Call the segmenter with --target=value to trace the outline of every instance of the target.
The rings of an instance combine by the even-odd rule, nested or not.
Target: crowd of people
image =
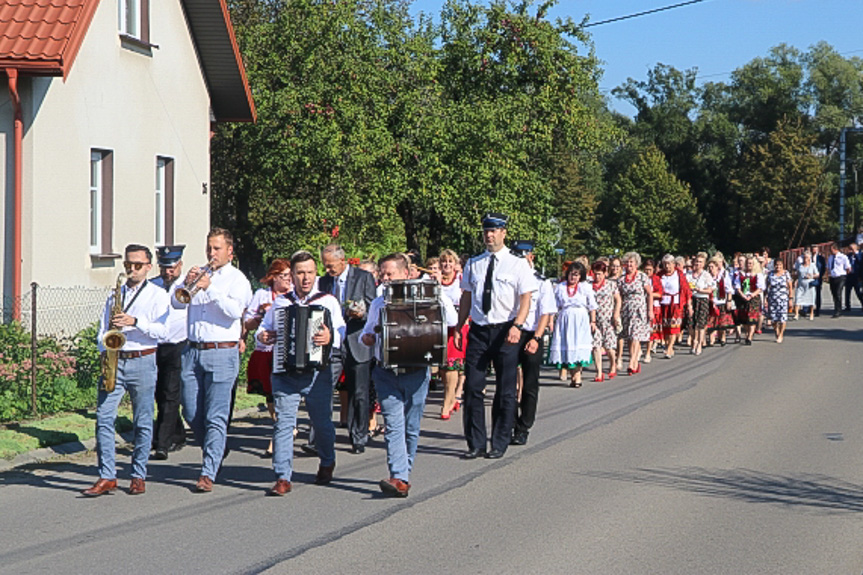
[[[193,490],[210,493],[227,453],[226,440],[242,353],[249,342],[254,344],[247,371],[247,390],[263,396],[274,422],[273,437],[263,455],[272,458],[277,483],[266,493],[279,496],[290,492],[298,411],[303,401],[312,423],[302,450],[321,458],[315,483],[323,486],[333,480],[335,462],[334,396],[340,396],[339,422],[350,440],[350,454],[362,455],[370,438],[383,433],[390,475],[379,483],[382,493],[401,498],[408,494],[426,400],[434,380],[443,390],[438,416],[445,421],[461,409],[467,459],[503,457],[509,446],[525,445],[536,419],[541,365],[551,365],[572,388],[581,388],[586,368],[597,384],[624,374],[634,377],[657,356],[671,360],[682,347],[698,357],[706,348],[738,342],[750,346],[763,328],[773,329],[776,344],[783,342],[787,321],[820,315],[822,279],[828,277],[836,315],[849,308],[852,291],[863,306],[861,253],[853,243],[844,254],[835,243],[826,259],[815,246],[804,249],[790,271],[767,250],[725,258],[721,252],[643,259],[637,251],[590,261],[585,255],[565,264],[559,279],[549,280],[534,268],[534,244],[530,241],[507,241],[507,216],[491,213],[482,218],[483,254],[463,257],[448,249],[422,262],[417,253],[389,254],[376,261],[349,261],[340,245],[326,245],[317,256],[305,250],[272,261],[255,294],[247,278],[233,266],[233,239],[229,231],[215,227],[207,237],[207,266],[182,273],[183,245],[157,248],[160,277],[148,282],[153,257],[148,247],[132,244],[125,249],[126,284],[107,299],[97,342],[104,353],[104,334],[114,328],[127,336],[119,355],[115,389],[99,391],[97,418],[98,481],[83,494],[95,497],[117,489],[113,428],[119,402],[128,392],[133,404],[135,437],[130,494],[144,494],[147,459],[164,460],[186,443],[180,411],[202,452],[201,474]],[[387,284],[419,278],[436,285],[447,338],[446,360],[434,368],[389,366],[382,363],[380,319]],[[312,343],[332,351],[321,367],[298,371],[274,369],[275,309],[313,305],[326,309],[331,321],[314,332]],[[486,423],[486,397],[493,387],[490,429]],[[122,313],[117,313],[114,298],[122,297]],[[154,427],[153,400],[159,409]]]

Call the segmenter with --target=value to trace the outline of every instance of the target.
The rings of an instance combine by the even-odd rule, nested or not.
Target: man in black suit
[[[851,243],[848,247],[847,254],[851,267],[851,272],[848,273],[844,286],[845,296],[845,300],[844,307],[846,312],[851,312],[851,295],[852,290],[863,307],[863,283],[861,283],[861,272],[863,272],[863,254],[856,243]]]
[[[812,245],[811,249],[812,255],[812,260],[816,265],[818,272],[818,276],[817,281],[812,281],[812,286],[815,287],[815,307],[814,314],[816,317],[820,316],[820,311],[822,302],[821,293],[823,278],[826,270],[827,264],[826,258],[820,253],[817,245]]]
[[[368,307],[376,296],[376,284],[372,274],[356,267],[347,265],[345,252],[339,245],[331,244],[322,249],[322,261],[327,273],[319,279],[318,289],[322,292],[332,294],[341,302],[347,327],[346,336],[339,354],[333,353],[333,379],[337,381],[343,368],[345,375],[345,383],[348,393],[348,426],[352,447],[351,452],[355,454],[363,453],[368,440],[369,426],[369,395],[371,364],[374,351],[359,340],[365,325]]]

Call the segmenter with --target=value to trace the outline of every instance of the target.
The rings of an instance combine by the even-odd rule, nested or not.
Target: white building
[[[187,244],[186,260],[189,265],[205,263],[204,246],[209,223],[210,137],[213,121],[255,121],[255,109],[224,0],[1,0],[0,9],[0,171],[2,219],[0,223],[0,293],[7,305],[36,282],[43,286],[111,287],[122,268],[122,248],[132,242],[146,245]]]

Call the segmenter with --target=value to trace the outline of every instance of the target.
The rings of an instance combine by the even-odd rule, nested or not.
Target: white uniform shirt
[[[551,283],[548,279],[537,277],[539,289],[531,293],[531,301],[530,310],[524,324],[524,331],[535,331],[539,323],[541,317],[544,315],[557,313],[557,306],[553,287]],[[535,334],[539,336],[543,334]]]
[[[360,341],[362,341],[362,336],[369,334],[375,335],[376,339],[374,347],[375,356],[380,364],[383,360],[381,350],[381,337],[375,331],[379,323],[382,308],[386,305],[384,296],[380,296],[371,302],[367,318],[366,323],[362,332]],[[441,297],[440,299],[443,318],[445,324],[449,327],[454,327],[458,322],[458,314],[454,306],[448,297]]]
[[[330,312],[333,329],[332,338],[332,350],[337,351],[341,346],[345,336],[346,324],[343,317],[341,305],[332,294],[327,294],[314,300],[310,305],[319,305],[326,308]],[[314,289],[304,298],[300,300],[293,290],[289,293],[299,300],[296,305],[289,296],[280,296],[275,299],[272,306],[267,311],[256,333],[256,342],[258,333],[262,331],[277,331],[274,322],[274,309],[294,305],[304,306],[309,305],[309,299],[320,293],[318,289]]]
[[[169,314],[167,324],[167,334],[165,338],[158,343],[166,343],[175,344],[187,340],[187,309],[183,308],[179,309],[169,305]],[[185,281],[185,275],[177,278],[166,291],[171,299],[176,289],[183,286]],[[149,281],[164,290],[164,281],[160,276]]]
[[[161,288],[148,281],[142,283],[130,290],[126,285],[122,286],[123,308],[126,313],[136,318],[136,325],[123,327],[121,331],[126,337],[126,342],[121,351],[137,351],[155,348],[158,344],[167,334],[167,323],[169,311],[169,295]],[[109,328],[112,308],[114,304],[114,292],[108,298],[100,321],[97,345],[100,352],[106,350],[103,341],[103,336]]]
[[[470,316],[471,320],[478,325],[499,324],[514,320],[518,313],[518,303],[520,295],[536,291],[539,286],[532,270],[525,259],[516,256],[508,249],[504,248],[492,254],[487,251],[480,255],[470,259],[465,267],[460,286],[462,290],[468,291],[472,293]],[[482,310],[483,290],[489,263],[492,256],[497,259],[493,272],[493,286],[491,308],[487,316]]]
[[[245,275],[229,263],[215,271],[210,278],[211,283],[207,290],[199,290],[188,307],[188,335],[191,342],[236,342],[240,339],[242,328],[242,316],[252,297],[251,285]],[[173,307],[182,309],[187,306],[172,296],[171,303]]]
[[[273,292],[271,288],[268,287],[259,289],[255,292],[247,309],[243,317],[243,323],[254,317],[261,305],[266,303],[273,304],[274,302]],[[262,351],[273,351],[273,345],[262,344],[256,337],[255,341],[256,343],[255,350]]]
[[[838,252],[835,256],[831,255],[828,259],[828,267],[830,278],[836,278],[846,276],[851,266],[848,258],[843,252]]]

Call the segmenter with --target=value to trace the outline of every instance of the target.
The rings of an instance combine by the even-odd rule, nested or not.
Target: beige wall
[[[175,186],[174,241],[190,245],[185,260],[191,264],[204,263],[203,247],[209,223],[209,195],[202,194],[202,186],[209,183],[209,99],[188,29],[178,0],[150,2],[151,42],[157,46],[149,56],[122,46],[117,31],[117,2],[101,2],[68,78],[34,78],[28,95],[25,144],[23,271],[24,289],[33,280],[45,286],[111,286],[122,269],[121,260],[97,261],[90,257],[88,237],[89,221],[89,163],[91,147],[113,150],[114,217],[112,251],[120,254],[128,242],[155,246],[155,168],[157,155],[174,159]]]

